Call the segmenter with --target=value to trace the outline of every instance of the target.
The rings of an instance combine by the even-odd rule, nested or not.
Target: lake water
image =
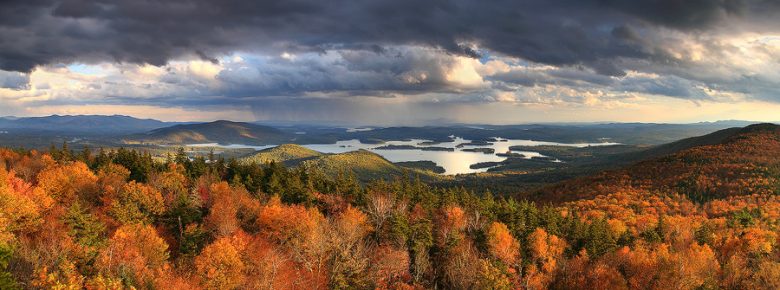
[[[505,153],[509,151],[509,147],[518,145],[529,146],[552,145],[579,147],[615,145],[619,143],[576,143],[572,144],[526,140],[507,140],[503,142],[494,142],[490,145],[467,145],[462,148],[456,148],[457,145],[471,141],[457,137],[453,141],[429,145],[419,144],[429,140],[415,139],[404,141],[389,141],[382,144],[365,144],[356,139],[339,141],[334,144],[308,144],[303,146],[313,150],[325,153],[342,153],[362,149],[368,150],[382,156],[392,162],[419,161],[425,160],[434,162],[445,169],[445,174],[460,174],[484,172],[489,168],[473,169],[468,167],[473,164],[483,162],[499,162],[507,158],[493,154],[486,154],[479,152],[468,152],[460,150],[467,148],[493,148],[496,153]],[[427,151],[407,149],[399,150],[384,150],[375,148],[388,145],[411,145],[419,147],[440,147],[455,148],[455,151]],[[192,144],[189,147],[217,147],[237,149],[242,148],[249,148],[261,150],[273,147],[277,145],[254,146],[237,144],[227,145],[221,145],[214,143]],[[546,157],[538,152],[526,151],[510,151],[523,154],[525,158],[540,157]]]

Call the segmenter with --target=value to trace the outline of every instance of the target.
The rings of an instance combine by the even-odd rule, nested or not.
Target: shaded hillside
[[[637,190],[668,193],[678,193],[686,195],[692,200],[701,201],[738,195],[779,193],[778,180],[780,173],[780,127],[772,124],[758,124],[743,128],[723,130],[709,135],[684,140],[656,148],[652,152],[664,152],[699,144],[715,143],[717,144],[697,146],[661,157],[637,163],[622,169],[607,171],[594,175],[564,182],[544,189],[527,197],[537,200],[559,202],[591,198],[601,195],[628,190]]]
[[[729,128],[717,131],[706,135],[687,138],[666,144],[656,146],[637,152],[630,152],[623,154],[618,154],[611,157],[612,161],[632,162],[660,157],[699,146],[712,145],[718,144],[744,129],[737,127],[735,128]]]
[[[317,151],[295,144],[284,144],[275,147],[262,150],[240,159],[241,162],[257,163],[261,164],[271,162],[284,163],[287,165],[295,165],[306,159],[322,156],[323,154]]]
[[[153,130],[144,134],[137,134],[128,136],[124,138],[124,142],[129,143],[177,144],[208,143],[260,145],[284,143],[292,139],[289,135],[275,128],[248,123],[227,121],[222,120],[208,123],[179,125]]]

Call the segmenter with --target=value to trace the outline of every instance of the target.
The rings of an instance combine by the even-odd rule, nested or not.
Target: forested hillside
[[[283,163],[292,166],[296,165],[303,161],[324,155],[321,153],[296,144],[284,144],[274,147],[258,151],[242,158],[239,160],[248,163],[265,163],[272,162]]]
[[[769,124],[758,124],[736,130],[728,129],[708,135],[723,141],[716,144],[698,146],[661,157],[643,161],[619,170],[607,171],[592,176],[576,179],[558,184],[539,192],[537,197],[545,201],[558,202],[592,197],[624,188],[633,188],[650,191],[673,192],[684,194],[694,201],[706,201],[718,198],[757,193],[780,193],[778,182],[780,175],[780,126]],[[654,155],[655,148],[648,151],[650,156]],[[678,145],[678,141],[668,145]],[[670,146],[659,146],[663,149]]]
[[[0,289],[115,289],[119,288],[156,289],[549,289],[780,289],[780,257],[778,250],[780,132],[775,125],[757,125],[742,129],[715,145],[700,146],[617,170],[567,182],[525,197],[544,202],[539,204],[489,193],[428,186],[414,175],[362,184],[355,176],[306,166],[289,169],[277,163],[255,164],[214,158],[188,158],[183,152],[163,162],[156,162],[149,154],[128,150],[75,152],[55,148],[49,152],[0,149]]]

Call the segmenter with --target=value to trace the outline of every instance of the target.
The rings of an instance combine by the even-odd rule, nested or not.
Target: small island
[[[454,152],[455,150],[454,148],[444,147],[437,147],[433,146],[435,147],[417,147],[419,148],[423,151],[439,151]]]
[[[494,144],[491,142],[486,141],[482,140],[475,140],[465,143],[461,143],[456,146],[457,148],[461,148],[467,146],[490,146]]]
[[[491,148],[465,148],[467,149],[463,149],[460,151],[469,152],[480,152],[484,154],[493,154],[495,153],[495,149]]]
[[[490,168],[498,166],[504,164],[501,162],[480,162],[478,163],[472,164],[468,167],[471,169],[479,169]]]
[[[387,141],[381,139],[373,138],[363,138],[359,139],[360,143],[365,144],[383,144]]]
[[[379,150],[414,150],[419,149],[419,147],[412,145],[385,145],[383,146],[382,146],[374,148],[374,149]]]
[[[506,157],[511,158],[509,157],[519,158],[523,158],[527,157],[523,154],[509,151],[508,151],[504,153],[496,153],[496,156],[502,157]]]
[[[420,142],[416,145],[422,146],[426,146],[437,145],[442,143],[444,142],[438,141],[422,141],[424,142]]]
[[[396,162],[395,164],[402,167],[417,169],[430,171],[438,174],[442,174],[446,172],[446,171],[443,167],[438,165],[434,162],[425,160],[426,161],[416,161]]]

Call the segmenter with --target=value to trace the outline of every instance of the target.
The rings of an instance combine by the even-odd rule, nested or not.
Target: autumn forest
[[[774,125],[757,125],[745,128],[719,144],[695,147],[663,157],[549,186],[530,194],[515,196],[427,184],[414,176],[362,183],[351,173],[328,175],[312,167],[287,168],[277,163],[245,164],[213,156],[189,158],[182,151],[161,161],[144,152],[124,149],[75,151],[57,146],[45,151],[3,149],[0,153],[0,289],[422,289],[780,289],[780,256],[777,222],[780,217],[780,130]]]

